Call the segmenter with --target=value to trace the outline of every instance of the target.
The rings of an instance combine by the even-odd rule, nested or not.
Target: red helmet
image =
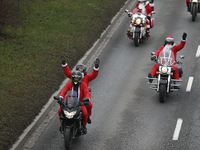
[[[168,44],[166,43],[171,43],[173,45],[174,44],[174,40],[172,36],[167,36],[165,40],[165,44],[164,45]]]

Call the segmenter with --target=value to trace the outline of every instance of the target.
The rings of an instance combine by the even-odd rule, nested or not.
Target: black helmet
[[[170,44],[174,45],[174,40],[172,36],[167,36],[165,40],[164,46],[168,43],[172,43]]]
[[[79,64],[76,66],[76,70],[84,73],[85,76],[86,73],[86,66],[83,64]]]
[[[76,85],[81,83],[82,79],[82,73],[79,71],[73,71],[71,78],[74,85],[75,84]]]

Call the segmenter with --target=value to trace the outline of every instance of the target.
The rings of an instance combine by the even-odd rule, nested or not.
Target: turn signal
[[[157,74],[159,74],[157,70],[156,73]]]
[[[173,75],[173,72],[171,72],[171,75]]]

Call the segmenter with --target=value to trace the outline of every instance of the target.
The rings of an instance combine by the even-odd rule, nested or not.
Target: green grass
[[[60,57],[61,55],[65,55],[67,62],[72,69],[77,62],[101,35],[102,31],[106,29],[112,18],[124,4],[126,0],[24,0],[19,2],[18,18],[19,22],[13,25],[7,24],[5,28],[4,37],[0,41],[0,94],[1,94],[0,101],[0,149],[3,150],[9,149],[12,145],[22,133],[25,128],[30,124],[46,103],[54,91],[58,90],[59,86],[65,77],[62,71]]]

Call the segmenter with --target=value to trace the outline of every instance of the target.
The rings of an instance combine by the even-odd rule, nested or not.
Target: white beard
[[[163,49],[164,52],[169,53],[170,53],[170,52],[173,47],[173,45],[165,45]]]
[[[84,77],[84,73],[82,73],[82,80]]]
[[[141,9],[141,13],[146,14],[145,5],[144,4],[140,4],[139,3],[138,8]]]

